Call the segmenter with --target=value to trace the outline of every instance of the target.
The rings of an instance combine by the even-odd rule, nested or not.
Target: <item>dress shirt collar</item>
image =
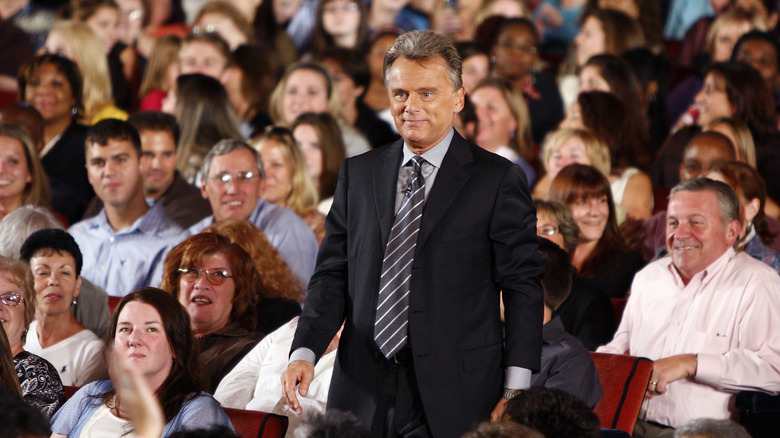
[[[556,343],[566,332],[561,319],[560,316],[556,315],[549,321],[543,326],[543,344],[550,345]]]
[[[703,286],[713,278],[717,272],[722,271],[726,265],[736,254],[733,248],[728,248],[721,256],[700,272],[693,276],[688,283],[688,285],[695,283],[701,284]],[[670,255],[667,262],[667,268],[673,276],[676,283],[681,289],[686,287],[677,269],[674,265]]]
[[[437,168],[440,168],[444,158],[450,146],[454,133],[454,128],[451,128],[450,130],[443,140],[433,147],[421,155],[425,160],[427,162]],[[414,154],[404,142],[403,153],[402,166],[409,162],[415,154]]]
[[[92,228],[101,228],[113,235],[128,234],[138,231],[144,234],[154,235],[161,229],[166,227],[167,223],[167,218],[164,213],[161,203],[157,203],[149,209],[149,210],[136,220],[129,226],[115,232],[108,220],[106,212],[104,207],[99,214],[95,216],[95,220],[92,224]]]

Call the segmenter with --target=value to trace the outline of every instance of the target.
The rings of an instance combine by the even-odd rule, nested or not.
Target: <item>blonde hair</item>
[[[139,91],[139,97],[143,98],[154,89],[158,89],[167,92],[174,84],[170,84],[166,83],[166,77],[169,67],[179,62],[178,56],[182,45],[182,40],[178,36],[172,35],[166,35],[156,40],[154,47],[149,57],[147,67],[142,80]]]
[[[713,120],[703,128],[703,132],[714,131],[714,127],[721,124],[726,125],[732,132],[737,144],[734,145],[738,156],[738,161],[744,162],[755,169],[757,165],[756,158],[755,145],[752,134],[746,124],[738,120],[722,117]]]
[[[586,154],[592,166],[599,170],[605,175],[609,175],[611,171],[611,162],[609,149],[606,143],[587,129],[573,128],[562,128],[551,132],[545,138],[542,148],[542,157],[545,170],[549,171],[548,164],[554,153],[568,140],[573,137],[577,138],[585,145]]]
[[[324,77],[326,84],[326,89],[328,101],[328,112],[337,120],[341,118],[340,105],[338,98],[338,93],[335,92],[333,81],[327,71],[321,64],[310,61],[304,61],[292,64],[287,68],[270,97],[269,114],[275,124],[285,126],[291,126],[294,120],[286,120],[284,115],[283,100],[283,96],[286,90],[289,78],[295,71],[302,70],[308,70],[318,73]]]
[[[497,0],[483,0],[479,8],[475,11],[474,16],[474,29],[478,28],[485,20],[495,14],[490,10],[492,6]],[[522,17],[529,17],[530,13],[529,8],[525,1],[521,0],[514,0],[521,8],[523,13]]]
[[[84,120],[88,122],[104,107],[114,103],[107,58],[104,54],[102,44],[99,38],[86,24],[69,20],[57,22],[50,32],[59,32],[70,43],[73,54],[73,60],[78,66],[84,81],[83,94]]]
[[[26,342],[26,337],[29,325],[35,317],[36,301],[36,293],[34,289],[34,284],[33,275],[28,264],[22,261],[6,257],[0,256],[0,277],[14,284],[20,288],[20,295],[23,296],[25,309],[24,316],[24,329],[21,340],[23,344]]]
[[[762,31],[767,31],[766,26],[756,13],[739,8],[735,8],[727,11],[720,15],[713,21],[708,30],[705,37],[706,50],[711,54],[714,52],[715,39],[722,28],[730,24],[734,24],[740,22],[747,22],[755,29]]]
[[[511,113],[517,124],[517,127],[512,136],[509,146],[526,159],[530,158],[532,143],[530,114],[523,95],[518,91],[509,83],[501,79],[491,77],[487,77],[479,82],[471,91],[472,95],[479,89],[489,87],[495,88],[500,91],[509,108]]]
[[[26,184],[21,196],[21,201],[22,205],[31,204],[37,206],[49,206],[50,198],[49,180],[44,170],[36,148],[31,138],[21,127],[14,125],[8,125],[0,124],[0,136],[6,136],[14,139],[20,143],[24,152],[27,163],[28,173],[32,180]]]
[[[290,169],[291,179],[291,189],[284,206],[301,216],[317,208],[318,196],[308,171],[307,163],[290,130],[282,127],[271,126],[266,128],[264,133],[250,141],[251,145],[259,152],[271,141],[275,142],[273,146],[279,147],[286,166]]]

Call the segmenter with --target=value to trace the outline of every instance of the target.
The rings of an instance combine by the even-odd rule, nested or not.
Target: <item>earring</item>
[[[77,116],[78,114],[78,107],[74,106],[73,106],[71,110],[71,112],[73,116]]]

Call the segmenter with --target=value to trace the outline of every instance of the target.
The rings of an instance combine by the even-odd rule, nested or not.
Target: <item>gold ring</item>
[[[655,387],[656,385],[657,387],[657,383],[659,382],[650,381],[649,384]]]

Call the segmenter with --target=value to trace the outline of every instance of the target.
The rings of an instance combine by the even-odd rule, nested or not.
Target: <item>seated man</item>
[[[105,289],[110,296],[123,296],[144,286],[156,286],[160,284],[164,257],[168,250],[181,240],[182,229],[165,216],[163,205],[157,204],[150,208],[145,201],[140,168],[141,142],[137,131],[129,123],[114,119],[106,119],[89,128],[86,139],[86,164],[89,180],[97,195],[102,200],[104,207],[97,216],[76,223],[69,230],[84,254],[83,277]]]
[[[577,397],[591,408],[596,405],[602,394],[602,390],[597,371],[590,353],[578,339],[565,331],[561,318],[552,314],[569,294],[572,282],[573,268],[568,253],[547,239],[539,238],[538,249],[541,263],[545,269],[542,285],[544,290],[544,304],[542,362],[540,372],[533,375],[531,385],[563,390]]]
[[[702,178],[696,178],[679,184],[672,191],[667,212],[666,241],[670,256],[654,261],[636,275],[623,317],[614,339],[598,352],[647,357],[655,361],[645,401],[633,437],[672,436],[674,428],[700,417],[727,419],[733,417],[733,392],[747,389],[780,392],[780,278],[772,268],[742,252],[736,253],[733,248],[740,231],[738,199],[731,188],[720,182]]]
[[[42,357],[52,363],[57,370],[64,386],[82,386],[93,381],[103,379],[107,376],[103,352],[104,342],[78,321],[71,311],[71,302],[80,295],[81,279],[82,255],[77,244],[67,232],[61,229],[45,229],[32,233],[20,249],[21,259],[29,264],[33,274],[36,297],[36,320],[30,323],[24,347],[27,351]]]
[[[248,221],[264,232],[269,241],[279,252],[282,258],[306,286],[313,271],[318,246],[314,234],[308,226],[297,214],[283,207],[275,205],[260,198],[261,181],[264,177],[263,165],[258,152],[247,144],[236,140],[222,140],[212,147],[204,159],[201,171],[201,195],[210,202],[213,215],[207,217],[189,228],[188,235],[196,234],[214,223],[232,219],[239,219]]]
[[[224,407],[277,413],[289,417],[288,435],[292,437],[292,432],[296,430],[310,414],[324,413],[340,334],[333,339],[325,353],[315,367],[314,378],[306,396],[299,399],[304,408],[304,414],[298,415],[284,401],[280,376],[286,370],[288,363],[288,356],[299,318],[295,318],[267,336],[248,353],[221,381],[215,392],[214,396]]]

